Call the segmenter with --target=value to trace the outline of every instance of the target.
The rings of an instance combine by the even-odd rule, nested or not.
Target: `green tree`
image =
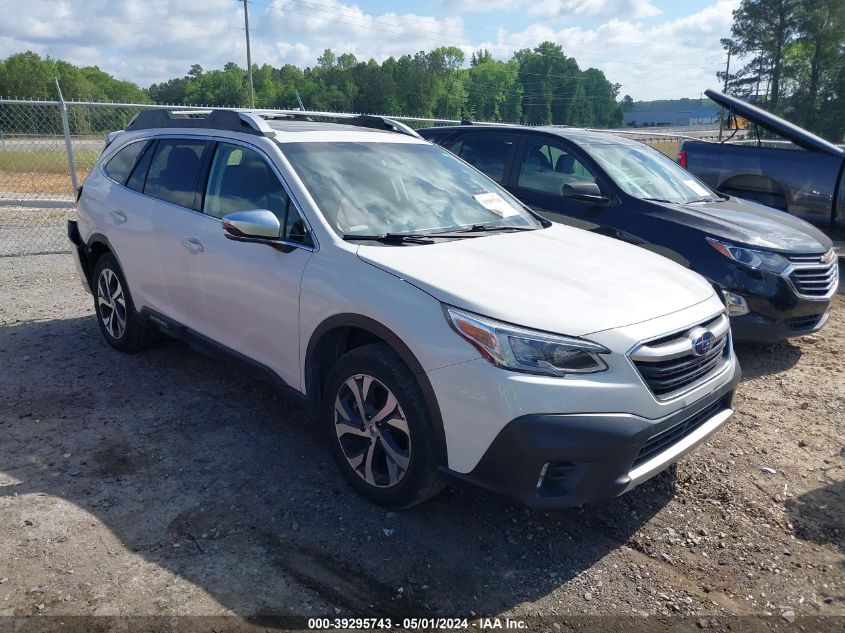
[[[584,71],[554,43],[544,42],[534,49],[521,50],[509,61],[496,60],[487,49],[474,52],[467,67],[463,50],[450,45],[386,60],[380,64],[371,59],[365,63],[348,53],[338,55],[326,48],[312,67],[252,65],[253,82],[258,107],[297,109],[297,90],[307,109],[456,118],[467,116],[479,120],[539,123],[563,123],[605,126],[621,121],[621,108],[615,101],[620,86],[609,83],[602,72],[592,68]],[[21,53],[0,61],[0,93],[48,98],[54,97],[54,78],[58,77],[66,96],[73,99],[167,103],[193,105],[244,106],[248,100],[247,72],[232,61],[222,68],[207,71],[197,64],[191,65],[186,75],[153,84],[146,92],[128,82],[121,82],[94,67],[80,68],[60,60],[42,59],[33,53]],[[820,103],[828,96],[832,75],[828,72],[820,83],[818,99]]]
[[[13,55],[4,60],[2,72],[0,76],[0,94],[12,97],[27,98],[55,98],[56,94],[54,85],[55,71],[52,64],[49,60],[42,60],[40,56],[33,52],[29,51]]]
[[[794,87],[791,104],[801,124],[815,130],[820,117],[825,118],[824,109],[836,108],[837,97],[841,104],[842,95],[836,88],[836,79],[842,68],[845,60],[845,4],[819,0],[802,0],[798,7],[796,18],[796,39],[786,54]]]
[[[488,57],[481,62],[477,63],[468,70],[466,86],[466,113],[470,118],[483,121],[500,122],[504,120],[519,120],[510,118],[516,114],[512,97],[517,89],[519,66],[514,62],[505,64]]]
[[[787,49],[797,29],[797,7],[802,0],[742,0],[741,5],[733,12],[732,39],[734,53],[751,57],[750,61],[736,74],[740,77],[756,79],[757,85],[762,81],[767,81],[769,88],[768,108],[773,111],[777,111],[780,104],[781,87],[784,77],[784,65]]]
[[[562,47],[551,42],[544,42],[532,50],[525,49],[517,52],[513,58],[519,63],[519,78],[524,90],[522,105],[525,119],[528,124],[545,125],[553,123],[558,124],[580,124],[571,120],[574,116],[578,121],[591,118],[588,112],[589,104],[584,104],[588,98],[582,84],[584,79],[576,61],[564,54]]]

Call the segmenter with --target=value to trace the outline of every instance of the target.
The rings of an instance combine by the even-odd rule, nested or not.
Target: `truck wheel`
[[[328,436],[335,461],[352,488],[375,504],[394,508],[411,507],[437,494],[443,486],[437,475],[438,463],[431,418],[414,375],[388,345],[380,343],[359,347],[342,356],[330,371],[325,384],[321,421]]]
[[[145,345],[148,337],[148,329],[135,310],[127,284],[115,257],[110,253],[105,253],[97,259],[93,276],[93,293],[98,324],[105,339],[115,349],[129,353],[137,351]]]

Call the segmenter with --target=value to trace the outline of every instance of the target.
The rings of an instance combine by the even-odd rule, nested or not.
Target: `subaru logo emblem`
[[[696,328],[690,332],[689,337],[695,354],[699,356],[707,354],[713,347],[715,339],[714,334],[710,331],[703,328]]]

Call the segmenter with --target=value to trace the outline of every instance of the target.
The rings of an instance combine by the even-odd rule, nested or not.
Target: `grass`
[[[15,174],[60,174],[69,176],[69,168],[65,149],[63,147],[46,149],[40,148],[31,150],[25,149],[20,149],[0,151],[0,173]],[[100,149],[88,148],[75,149],[75,157],[78,168],[87,170],[93,165],[100,153]]]

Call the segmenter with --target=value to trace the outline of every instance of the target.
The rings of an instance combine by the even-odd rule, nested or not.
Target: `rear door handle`
[[[127,221],[127,217],[125,213],[119,210],[114,210],[109,213],[113,221],[118,224],[122,224]]]
[[[184,238],[182,241],[183,245],[193,254],[203,253],[204,247],[201,242],[195,238]]]

